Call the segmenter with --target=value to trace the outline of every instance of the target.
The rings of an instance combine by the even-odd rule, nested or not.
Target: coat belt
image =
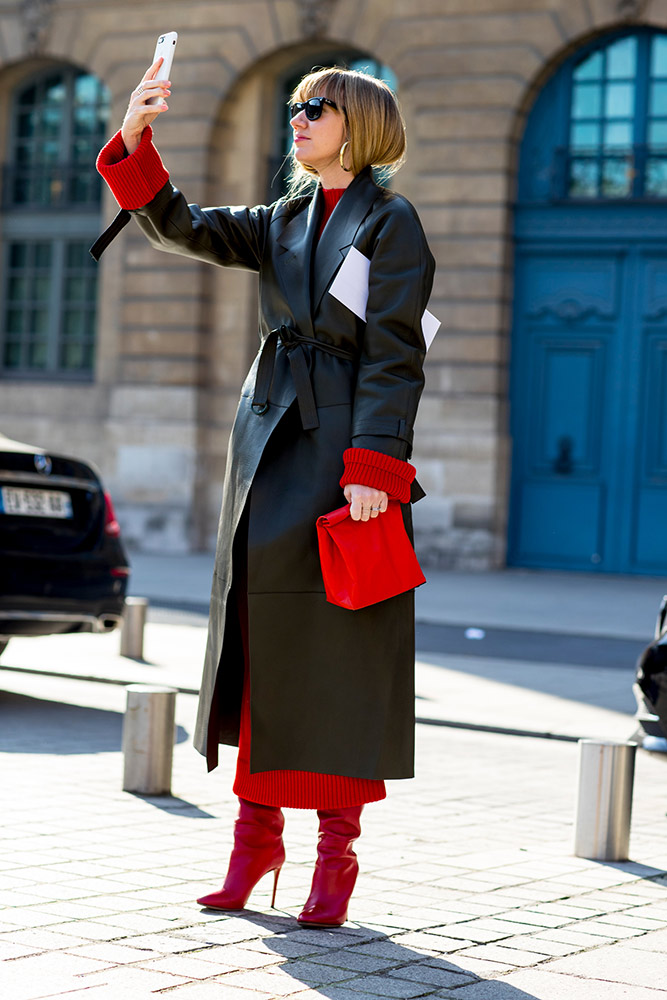
[[[345,349],[328,344],[314,338],[304,336],[285,324],[269,333],[262,346],[251,408],[258,415],[265,413],[269,407],[268,398],[272,382],[278,341],[282,343],[286,351],[294,384],[303,430],[311,430],[320,427],[310,375],[307,353],[305,349],[308,346],[347,360],[356,360],[357,355]]]

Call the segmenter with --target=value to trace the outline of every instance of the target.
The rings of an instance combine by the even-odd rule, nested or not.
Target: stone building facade
[[[285,87],[296,74],[336,58],[377,63],[393,71],[407,126],[409,156],[393,184],[417,206],[438,264],[431,308],[443,324],[428,355],[426,387],[417,428],[414,461],[428,497],[414,509],[420,555],[428,565],[485,569],[506,563],[512,453],[510,367],[514,285],[514,219],[519,151],[527,115],[546,82],[573,52],[605,33],[636,25],[667,29],[667,0],[234,0],[145,3],[127,0],[6,0],[0,6],[0,154],[10,176],[17,162],[17,96],[29,82],[65,68],[95,75],[108,90],[108,135],[120,125],[129,95],[150,60],[158,27],[179,32],[169,113],[156,124],[156,141],[173,180],[191,200],[211,204],[253,204],[267,200],[271,173],[281,153]],[[147,550],[187,551],[211,547],[215,535],[227,441],[241,383],[257,347],[255,278],[247,274],[208,267],[152,251],[131,225],[104,256],[98,270],[94,361],[89,371],[41,370],[17,363],[0,368],[0,428],[8,436],[94,459],[110,487],[128,542]],[[41,214],[4,200],[0,231],[4,245],[39,232]],[[117,206],[104,191],[98,216],[89,205],[80,240],[112,217]],[[78,213],[61,206],[51,211],[52,227],[74,226]],[[7,317],[9,259],[5,253],[0,281],[0,308]]]

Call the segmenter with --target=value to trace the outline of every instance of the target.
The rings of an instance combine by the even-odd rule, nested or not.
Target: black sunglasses
[[[290,118],[293,118],[304,110],[308,120],[313,121],[319,119],[322,113],[324,104],[328,105],[337,110],[337,105],[332,101],[324,97],[314,97],[305,101],[293,103],[290,107]]]

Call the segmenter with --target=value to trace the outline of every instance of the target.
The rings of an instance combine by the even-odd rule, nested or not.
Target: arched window
[[[70,67],[46,72],[22,85],[14,95],[11,119],[10,160],[3,169],[2,338],[0,369],[5,376],[90,377],[94,364],[96,294],[96,268],[87,251],[100,226],[101,186],[94,159],[105,137],[109,113],[109,93],[96,77]]]
[[[633,32],[606,36],[582,53],[573,56],[541,93],[526,136],[527,142],[520,178],[520,200],[590,200],[667,198],[667,35],[650,29],[640,29]]]
[[[292,67],[282,80],[278,93],[278,102],[273,155],[269,159],[269,200],[274,200],[284,193],[289,169],[288,157],[292,144],[292,130],[289,123],[288,103],[290,96],[301,79],[314,68],[334,65],[365,72],[382,80],[395,92],[397,88],[397,78],[390,68],[369,57],[365,57],[357,51],[346,50],[326,53],[307,59]]]

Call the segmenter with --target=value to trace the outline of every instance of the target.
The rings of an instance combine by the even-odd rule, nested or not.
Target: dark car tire
[[[9,640],[0,640],[0,657],[6,648]]]

